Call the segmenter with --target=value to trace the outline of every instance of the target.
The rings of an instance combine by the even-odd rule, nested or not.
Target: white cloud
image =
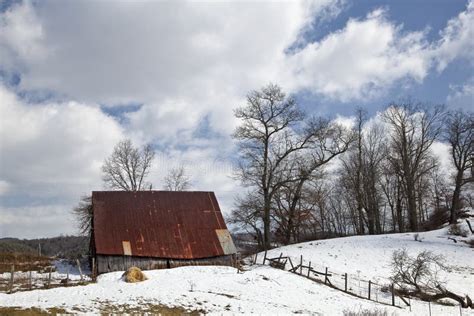
[[[434,141],[431,147],[431,151],[435,157],[437,157],[439,164],[439,169],[441,173],[442,174],[446,176],[450,177],[451,175],[455,170],[452,160],[450,152],[450,148],[449,144],[439,141]],[[449,181],[451,179],[445,179]]]
[[[74,1],[66,6],[57,1],[23,2],[0,14],[0,67],[21,73],[21,81],[17,91],[51,91],[67,101],[32,104],[17,98],[13,92],[0,86],[0,194],[19,205],[1,209],[2,215],[9,214],[10,223],[22,222],[11,218],[26,208],[31,215],[37,210],[29,204],[35,200],[42,212],[61,210],[67,212],[80,195],[101,186],[100,166],[116,142],[124,136],[132,137],[137,143],[151,141],[167,150],[155,168],[151,180],[158,187],[167,167],[177,162],[184,163],[195,180],[194,189],[215,190],[225,209],[229,209],[238,186],[230,177],[232,168],[228,161],[233,149],[229,134],[236,124],[231,109],[243,104],[246,93],[271,81],[281,84],[286,91],[295,92],[305,89],[338,100],[367,99],[384,92],[392,85],[402,80],[422,82],[435,61],[439,71],[456,58],[472,56],[468,40],[472,37],[472,1],[466,11],[451,20],[437,42],[427,43],[425,31],[405,31],[402,26],[389,20],[383,10],[375,10],[362,19],[350,19],[342,29],[333,32],[317,42],[305,44],[301,35],[316,20],[321,23],[338,15],[345,1],[325,0],[324,1],[195,3],[191,2],[130,2]],[[99,104],[115,105],[129,102],[144,104],[138,111],[126,114],[122,124],[101,112]],[[205,136],[195,134],[204,122],[209,130]],[[295,42],[302,45],[300,51],[286,51]],[[29,227],[19,225],[16,231],[20,232]]]
[[[26,215],[20,210],[40,205],[45,212],[49,207],[53,208],[60,204],[69,206],[61,210],[67,215],[81,195],[96,189],[101,189],[100,167],[104,158],[111,152],[113,144],[123,137],[123,130],[115,120],[101,112],[98,107],[75,102],[34,104],[26,104],[12,92],[0,85],[0,177],[3,186],[6,182],[8,191],[4,195],[6,201],[14,205],[8,208],[4,205],[0,206],[2,217],[8,214],[20,218]],[[16,232],[22,232],[27,228],[23,225],[15,225]],[[11,208],[18,209],[17,213],[8,211]],[[11,230],[2,228],[1,234]],[[58,223],[58,227],[68,228]]]
[[[448,21],[447,25],[440,33],[441,38],[435,47],[433,53],[438,63],[437,68],[440,72],[445,69],[450,62],[457,58],[464,58],[472,63],[474,60],[474,1],[470,0],[465,11],[461,12],[458,16]]]
[[[117,2],[112,6],[107,2],[74,2],[66,6],[54,1],[37,2],[34,8],[30,2],[14,6],[8,13],[9,17],[35,11],[34,19],[18,19],[17,28],[35,28],[40,30],[41,47],[49,47],[48,51],[39,58],[27,53],[19,54],[16,63],[21,65],[27,70],[22,72],[21,89],[47,89],[80,101],[107,104],[132,102],[146,103],[139,113],[133,115],[132,124],[149,124],[152,117],[158,121],[144,128],[158,138],[185,128],[192,129],[198,121],[210,113],[210,122],[213,128],[227,133],[229,126],[233,126],[232,108],[241,104],[246,93],[271,81],[286,81],[280,68],[286,58],[285,49],[295,41],[300,33],[322,11],[333,17],[340,11],[341,1],[333,0],[323,1],[194,3],[182,2]],[[168,123],[178,112],[169,107],[180,108],[180,120]],[[24,46],[5,43],[11,50],[17,51]],[[14,38],[15,34],[7,29],[8,38]]]
[[[450,85],[449,87],[451,91],[447,98],[447,102],[450,106],[457,107],[464,107],[468,108],[474,106],[474,77],[471,78],[461,85]]]
[[[10,184],[6,181],[2,180],[0,180],[0,196],[4,195],[8,192],[10,188]]]
[[[43,28],[40,21],[38,20],[34,9],[28,0],[23,4],[16,4],[9,10],[0,15],[0,58],[4,67],[13,66],[19,66],[18,61],[25,60],[37,61],[45,57],[46,51],[46,47],[43,46],[44,34]]]
[[[97,105],[73,102],[57,103],[52,102],[35,104],[26,103],[20,99],[11,91],[0,85],[0,186],[0,193],[5,199],[5,204],[0,205],[0,237],[9,236],[32,237],[56,235],[60,233],[76,233],[70,211],[77,203],[81,195],[103,188],[100,168],[104,160],[111,152],[115,143],[127,136],[134,135],[137,144],[143,142],[138,131],[126,130],[113,118],[103,113]],[[224,144],[217,138],[197,138],[189,133],[183,133],[183,137],[168,145],[165,151],[158,151],[150,179],[156,189],[161,189],[164,176],[171,167],[184,165],[193,179],[193,189],[215,191],[224,212],[229,213],[238,183],[230,178],[233,168],[227,158],[232,150],[233,143]],[[175,122],[180,117],[169,120]]]
[[[71,214],[69,205],[64,205],[57,204],[53,205],[31,206],[1,208],[0,212],[2,216],[0,216],[0,237],[11,236],[15,236],[23,238],[54,237],[63,234],[74,234],[78,232],[77,227]]]
[[[364,99],[372,97],[382,90],[384,90],[398,80],[409,78],[419,82],[423,80],[427,74],[430,64],[425,53],[427,46],[424,32],[403,32],[402,26],[394,24],[387,19],[383,10],[377,9],[367,15],[366,20],[350,19],[344,29],[330,34],[318,42],[311,43],[289,59],[290,67],[294,72],[294,77],[297,86],[329,97],[345,101],[353,99]]]

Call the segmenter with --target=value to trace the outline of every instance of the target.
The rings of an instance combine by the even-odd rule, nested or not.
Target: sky
[[[230,214],[236,195],[243,190],[233,177],[236,147],[231,135],[238,123],[233,114],[234,108],[245,105],[246,94],[271,82],[280,85],[288,95],[292,95],[307,113],[334,118],[350,117],[358,106],[366,108],[372,116],[392,102],[409,97],[430,105],[443,104],[449,109],[472,110],[474,101],[474,0],[405,0],[395,1],[357,0],[200,2],[172,1],[20,1],[0,0],[0,237],[36,238],[78,233],[71,210],[83,195],[105,188],[101,179],[101,165],[118,141],[129,137],[138,146],[151,142],[156,151],[156,158],[149,179],[155,189],[163,188],[163,178],[171,167],[183,166],[191,177],[193,190],[215,191],[224,214]]]

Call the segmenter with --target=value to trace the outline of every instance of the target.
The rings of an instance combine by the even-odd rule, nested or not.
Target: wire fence
[[[68,266],[66,271],[56,271],[56,267],[52,265],[50,266],[44,267],[39,271],[17,271],[14,264],[12,264],[10,272],[0,273],[0,293],[12,293],[20,291],[25,291],[39,289],[45,289],[57,287],[62,287],[87,284],[93,280],[94,276],[83,272],[80,263],[77,259],[77,268],[78,272],[76,272]]]
[[[267,257],[267,252],[265,252],[263,258],[257,254],[252,258],[250,258],[250,264],[267,264],[273,267],[282,269],[323,284],[351,295],[377,302],[382,304],[394,306],[408,309],[416,314],[433,316],[438,315],[474,315],[474,311],[461,308],[461,306],[436,304],[419,300],[411,300],[411,298],[402,296],[391,283],[384,283],[384,279],[370,280],[365,280],[354,274],[342,273],[310,261],[304,260],[303,256],[297,258],[286,256],[282,253],[277,257],[271,258]]]

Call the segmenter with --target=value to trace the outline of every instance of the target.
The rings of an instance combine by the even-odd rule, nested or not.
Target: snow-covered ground
[[[425,249],[444,256],[449,267],[449,272],[440,274],[440,278],[445,281],[447,289],[460,294],[466,294],[474,298],[474,248],[470,248],[467,244],[461,241],[474,237],[465,238],[448,235],[448,226],[441,229],[427,232],[417,233],[419,242],[414,239],[415,233],[407,233],[367,236],[355,236],[308,242],[277,248],[268,252],[267,257],[277,257],[282,253],[292,258],[293,263],[299,263],[301,254],[306,264],[311,261],[312,265],[323,271],[327,266],[333,272],[340,274],[348,273],[350,277],[374,281],[378,283],[388,283],[388,279],[391,273],[391,257],[394,250],[405,248],[412,257]],[[448,237],[458,239],[457,243],[452,242]],[[263,260],[263,254],[259,253],[258,261]]]
[[[429,308],[432,315],[474,315],[474,310],[465,309],[461,310],[456,306],[445,306],[418,301],[409,308],[397,308],[358,298],[344,293],[289,272],[260,265],[249,266],[242,274],[232,267],[183,267],[165,270],[144,271],[149,279],[141,283],[129,284],[121,280],[122,271],[100,275],[97,283],[84,286],[38,290],[8,294],[0,294],[0,306],[33,307],[44,309],[56,307],[72,312],[98,313],[107,310],[111,305],[132,308],[138,308],[149,305],[158,305],[182,307],[189,310],[197,310],[213,314],[248,314],[252,313],[268,315],[298,313],[317,315],[343,315],[345,311],[377,310],[386,311],[388,315],[429,315]],[[461,242],[455,243],[447,238],[446,229],[421,234],[422,242],[415,241],[412,234],[403,234],[351,237],[305,243],[283,247],[270,251],[267,256],[277,256],[282,252],[293,257],[293,262],[298,262],[301,254],[306,262],[311,260],[312,266],[321,267],[328,266],[333,272],[346,273],[383,283],[390,274],[389,260],[393,250],[405,247],[412,255],[423,250],[428,250],[445,255],[451,266],[450,272],[444,276],[449,289],[474,296],[474,250]]]
[[[16,271],[14,274],[14,282],[13,291],[17,291],[29,289],[30,285],[29,283],[31,278],[31,288],[42,288],[46,287],[48,283],[52,286],[61,285],[61,281],[67,278],[69,284],[79,283],[81,281],[87,282],[91,281],[89,268],[82,262],[82,277],[76,264],[72,264],[66,260],[54,260],[52,263],[55,269],[51,273],[51,280],[49,280],[49,270],[45,267],[45,271],[39,272],[41,271]],[[9,272],[0,273],[0,292],[4,289],[4,292],[8,292],[11,275]]]
[[[445,257],[449,270],[440,272],[439,276],[447,289],[461,295],[469,295],[472,299],[474,295],[474,249],[462,241],[474,238],[471,233],[465,238],[448,234],[449,226],[441,229],[422,233],[408,233],[367,236],[357,236],[308,242],[273,249],[266,254],[268,258],[278,257],[282,254],[291,258],[294,265],[299,264],[302,256],[304,265],[308,265],[310,261],[315,270],[325,272],[326,266],[333,275],[331,279],[339,288],[344,288],[344,273],[348,274],[349,286],[354,293],[367,297],[368,283],[360,280],[371,281],[381,285],[390,284],[389,278],[391,274],[391,258],[394,251],[403,248],[407,250],[410,256],[415,256],[422,251],[427,250]],[[412,309],[428,312],[430,307],[433,310],[442,310],[446,313],[441,315],[460,315],[460,311],[455,308],[445,308],[438,304],[429,306],[424,302],[417,300],[412,302]],[[372,286],[372,299],[374,295],[374,289],[381,302],[390,302],[391,298],[380,291],[380,287]],[[262,263],[264,254],[260,253],[257,258],[257,262]],[[474,312],[471,310],[462,309],[462,315]],[[467,232],[467,225],[464,221],[460,226]],[[448,238],[457,239],[456,243]],[[404,305],[402,301],[398,305]]]
[[[46,308],[59,307],[72,311],[77,310],[92,312],[99,312],[104,302],[112,302],[119,305],[128,303],[131,307],[149,304],[161,304],[171,306],[181,306],[194,310],[201,309],[207,312],[213,312],[273,314],[283,313],[342,314],[345,309],[362,308],[374,309],[378,305],[371,302],[359,300],[348,295],[342,295],[336,291],[290,273],[263,266],[255,266],[248,271],[238,274],[236,269],[228,267],[184,267],[166,270],[145,271],[148,280],[141,283],[127,284],[121,280],[121,272],[110,273],[100,276],[97,283],[86,286],[17,293],[10,295],[0,293],[0,306],[13,306]]]
[[[150,304],[184,307],[191,310],[202,310],[206,312],[218,314],[253,313],[269,315],[295,313],[330,315],[342,315],[344,311],[371,310],[385,310],[394,315],[401,314],[422,315],[419,310],[411,313],[407,310],[382,305],[350,296],[291,273],[264,266],[254,266],[248,271],[238,274],[236,269],[228,267],[184,267],[167,270],[146,271],[149,280],[140,283],[128,284],[121,280],[121,272],[110,273],[100,276],[97,284],[67,288],[59,288],[11,294],[0,294],[0,306],[38,307],[44,309],[56,307],[75,312],[100,312],[106,304],[127,305],[133,308]],[[439,309],[440,315],[446,315],[450,308]]]

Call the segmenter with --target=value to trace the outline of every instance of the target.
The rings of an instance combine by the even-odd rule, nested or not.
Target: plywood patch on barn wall
[[[222,248],[225,255],[235,254],[237,251],[232,239],[231,235],[227,229],[216,229],[215,231]]]
[[[124,255],[129,256],[131,256],[132,255],[131,246],[129,241],[122,241],[123,251]]]

